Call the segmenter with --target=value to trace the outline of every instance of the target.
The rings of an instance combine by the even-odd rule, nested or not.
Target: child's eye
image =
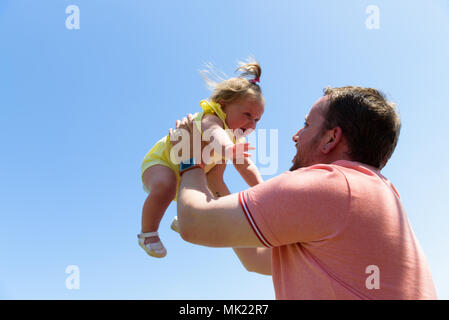
[[[306,121],[304,123],[304,127],[307,127],[308,125]]]

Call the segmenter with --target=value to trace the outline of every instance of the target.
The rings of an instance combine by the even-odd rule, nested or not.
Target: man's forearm
[[[195,244],[212,247],[241,247],[246,248],[263,247],[264,245],[253,231],[244,211],[239,203],[238,193],[228,195],[223,197],[215,198],[207,187],[206,176],[202,169],[194,167],[190,167],[186,164],[181,166],[182,167],[177,206],[178,216],[178,229],[183,239],[188,242]],[[190,147],[189,154],[184,154],[185,148],[187,146],[186,139],[182,139],[183,141],[172,142],[173,147],[183,142],[183,159],[196,153],[195,142],[197,138],[201,136],[198,127],[194,125],[192,116],[189,114],[188,118],[177,122],[176,130],[183,130],[187,127],[190,132]],[[178,131],[168,130],[172,140],[178,133]],[[201,142],[201,151],[207,146]],[[245,144],[245,150],[249,149]]]
[[[214,198],[211,192],[207,186],[207,182],[205,174],[203,170],[199,168],[195,168],[184,173],[181,180],[179,187],[177,206],[178,216],[178,222],[181,235],[185,239],[188,235],[188,230],[191,230],[192,224],[195,220],[194,213],[195,208],[202,207]]]
[[[255,272],[266,275],[271,275],[271,249],[265,248],[232,248],[244,267],[251,272]],[[209,188],[212,192],[212,193],[218,197],[225,196],[230,194],[229,190],[224,182],[222,174],[224,173],[222,171],[218,173],[212,172],[207,175],[207,180]]]
[[[272,275],[271,266],[271,248],[232,248],[238,257],[241,262],[248,271],[257,273],[265,275]]]
[[[194,168],[185,172],[182,177],[179,188],[179,192],[185,193],[194,192],[194,193],[199,192],[203,193],[207,197],[212,197],[211,191],[208,188],[206,176],[202,168]]]

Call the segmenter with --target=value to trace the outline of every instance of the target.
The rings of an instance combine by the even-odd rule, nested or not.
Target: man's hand
[[[181,120],[176,120],[176,129],[174,130],[170,127],[169,132],[170,141],[173,147],[177,152],[177,154],[170,154],[170,157],[174,157],[177,159],[171,159],[176,163],[190,159],[193,157],[199,165],[202,163],[202,151],[204,147],[207,143],[202,140],[201,134],[197,127],[194,123],[192,114],[189,114]],[[179,151],[182,151],[180,156]]]

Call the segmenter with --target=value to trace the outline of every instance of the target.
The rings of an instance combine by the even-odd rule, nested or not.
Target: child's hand
[[[224,156],[225,160],[231,160],[235,162],[239,160],[241,161],[245,158],[250,157],[252,156],[247,151],[251,150],[255,150],[257,148],[251,147],[250,148],[249,143],[239,143],[235,144],[229,145],[225,147],[225,154]]]

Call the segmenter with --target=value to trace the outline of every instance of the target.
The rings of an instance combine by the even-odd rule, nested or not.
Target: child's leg
[[[145,170],[142,178],[145,185],[150,192],[144,204],[142,214],[142,233],[150,232],[154,232],[158,230],[160,222],[167,208],[176,195],[177,181],[175,173],[168,167],[161,165],[156,165]],[[150,237],[145,239],[145,244],[158,242],[160,240],[158,236]]]

